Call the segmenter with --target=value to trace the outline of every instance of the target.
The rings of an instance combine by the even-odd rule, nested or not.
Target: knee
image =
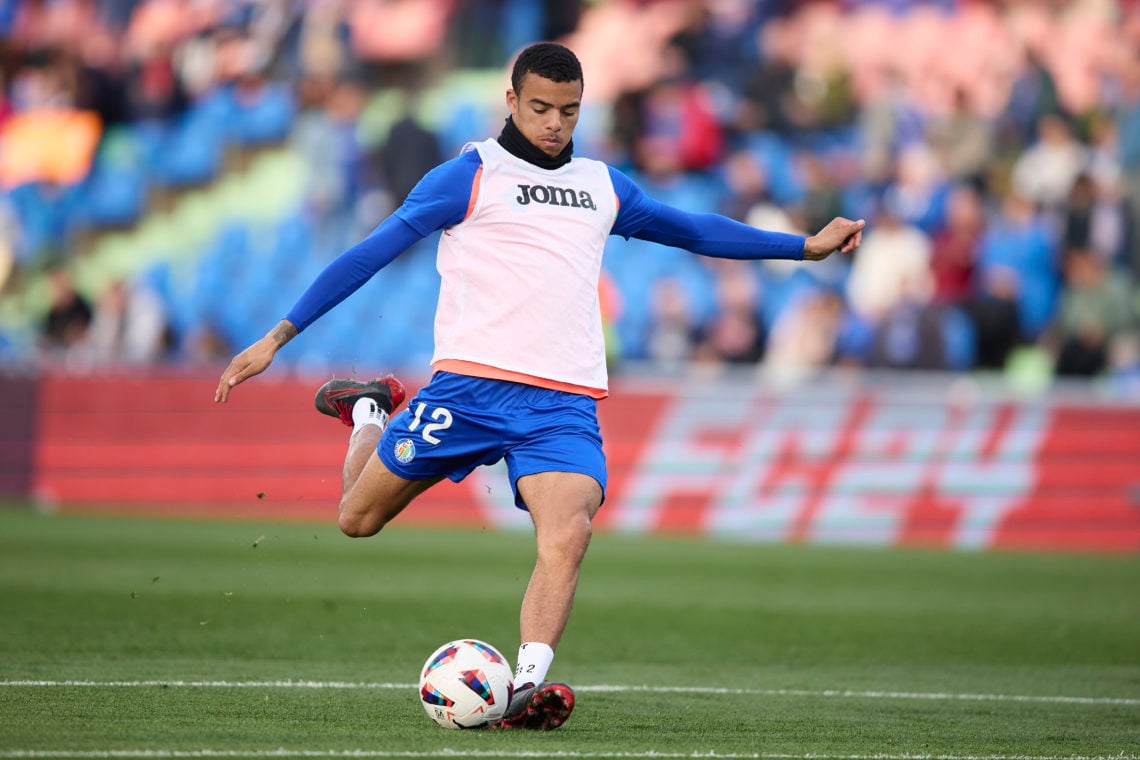
[[[540,553],[550,557],[565,557],[579,562],[588,547],[592,534],[592,528],[591,521],[587,515],[577,515],[573,518],[565,521],[555,526],[550,526],[537,536],[538,549]]]
[[[382,529],[382,524],[373,520],[369,520],[366,516],[342,512],[338,520],[338,526],[341,532],[346,536],[355,538],[372,536],[378,533]]]

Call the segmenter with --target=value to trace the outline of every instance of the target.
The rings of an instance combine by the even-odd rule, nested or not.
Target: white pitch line
[[[968,693],[942,693],[842,690],[761,689],[685,686],[615,685],[587,685],[574,687],[578,692],[634,692],[787,697],[877,699],[949,701],[983,701],[1107,705],[1140,705],[1140,698]],[[234,681],[139,680],[133,681],[46,680],[0,680],[0,687],[85,687],[108,688],[150,687],[191,688],[283,688],[328,689],[415,690],[417,685],[410,683],[292,680]]]
[[[289,680],[241,681],[207,680],[149,680],[127,681],[61,680],[30,680],[0,680],[0,687],[8,686],[19,687],[86,687],[109,688],[132,687],[176,687],[199,688],[281,688],[336,689],[413,690],[418,686],[410,683]]]
[[[1068,696],[956,693],[936,693],[881,691],[774,689],[764,690],[739,688],[705,687],[631,686],[614,686],[599,685],[595,686],[574,687],[577,691],[620,692],[642,691],[658,693],[691,693],[740,695],[884,699],[918,700],[977,701],[998,701],[1052,703],[1140,705],[1140,698],[1090,697]]]
[[[1140,756],[1120,754],[1108,755],[1067,755],[1061,756],[1015,755],[894,754],[884,753],[866,754],[792,753],[724,753],[713,751],[696,751],[688,753],[648,751],[632,752],[522,751],[505,751],[456,750],[448,748],[432,751],[392,751],[359,749],[343,750],[312,750],[279,748],[271,750],[217,750],[213,749],[181,750],[0,750],[0,757],[16,760],[34,760],[38,758],[79,758],[85,760],[107,760],[141,758],[279,758],[290,757],[323,758],[564,758],[576,760],[586,760],[594,758],[619,758],[665,760],[669,759],[758,760],[1140,760]]]
[[[392,751],[359,749],[343,750],[312,750],[279,748],[272,750],[217,750],[213,749],[181,750],[0,750],[0,757],[16,760],[34,760],[38,758],[79,758],[85,760],[107,760],[141,758],[279,758],[290,757],[323,758],[564,758],[576,760],[607,758],[650,759],[654,760],[707,758],[717,760],[1140,760],[1140,756],[1120,754],[1110,755],[1067,755],[1063,756],[1017,755],[894,754],[882,753],[869,754],[787,753],[724,753],[713,751],[696,751],[689,753],[647,751],[633,752],[521,751],[492,751],[443,749],[432,751]]]

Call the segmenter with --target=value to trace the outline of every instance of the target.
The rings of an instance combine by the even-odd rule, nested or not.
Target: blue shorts
[[[582,473],[595,479],[606,494],[606,464],[596,412],[596,400],[586,396],[511,382],[437,372],[408,404],[406,409],[393,417],[378,443],[377,452],[384,465],[397,476],[413,481],[446,477],[458,483],[480,465],[491,465],[505,458],[516,507],[527,509],[516,489],[519,477],[549,471]]]

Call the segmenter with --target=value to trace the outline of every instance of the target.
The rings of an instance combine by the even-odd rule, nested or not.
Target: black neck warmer
[[[529,141],[518,129],[511,118],[507,117],[504,127],[497,140],[500,145],[511,154],[525,161],[541,168],[550,170],[560,168],[571,161],[573,149],[573,141],[568,142],[565,148],[556,156],[551,157]]]

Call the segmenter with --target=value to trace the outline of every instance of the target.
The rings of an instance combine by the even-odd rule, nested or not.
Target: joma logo
[[[516,199],[520,205],[528,205],[532,202],[565,207],[583,208],[593,210],[597,208],[589,193],[585,191],[579,191],[569,188],[563,188],[554,186],[528,185],[519,184],[520,194]]]

